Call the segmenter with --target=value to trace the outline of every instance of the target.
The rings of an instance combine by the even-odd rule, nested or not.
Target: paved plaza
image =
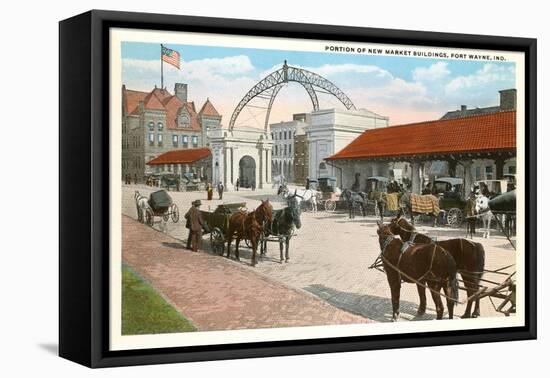
[[[230,261],[242,270],[284,285],[317,298],[356,317],[382,322],[391,321],[391,304],[389,287],[384,273],[368,268],[380,253],[380,249],[376,232],[376,219],[373,215],[365,217],[358,216],[350,221],[346,212],[331,213],[320,211],[316,213],[302,212],[302,228],[296,231],[290,245],[290,262],[279,263],[279,243],[269,243],[267,255],[259,260],[259,264],[254,268],[250,266],[250,251],[241,243],[241,262]],[[159,238],[169,236],[183,243],[188,238],[183,216],[195,199],[202,199],[202,210],[213,210],[220,203],[245,202],[250,210],[257,207],[262,199],[271,199],[274,208],[280,208],[285,205],[276,195],[276,189],[270,188],[256,191],[245,190],[224,193],[223,200],[206,201],[206,192],[169,192],[180,211],[180,221],[175,225],[171,220],[164,224],[158,221],[153,228],[164,231],[166,235],[151,233],[149,229],[146,237]],[[486,269],[495,269],[515,263],[515,251],[501,233],[494,231],[489,241],[478,236],[473,240],[483,244],[486,252]],[[403,284],[401,296],[401,320],[422,320],[435,319],[435,309],[429,294],[427,313],[417,318],[418,294],[413,284]],[[132,219],[137,218],[133,195],[135,190],[146,196],[155,189],[142,185],[122,185],[122,213]],[[465,230],[442,227],[434,228],[422,224],[417,226],[418,231],[440,239],[464,237]],[[210,249],[208,235],[204,235],[202,255],[208,255],[211,264],[222,263],[226,258],[213,255]],[[140,259],[128,261],[131,266],[145,261],[153,266],[161,264],[154,259],[154,251],[143,250]],[[504,316],[495,312],[489,300],[485,298],[481,305],[481,316]],[[195,290],[199,284],[188,280],[175,281],[170,285],[178,285],[182,291],[190,288],[185,285],[195,285]],[[460,316],[464,310],[465,305],[459,305],[454,314]],[[502,276],[486,275],[489,280],[502,281]],[[189,253],[185,249],[176,249],[177,253]],[[460,291],[460,299],[465,299],[465,291]],[[224,286],[224,280],[217,280],[217,285]]]

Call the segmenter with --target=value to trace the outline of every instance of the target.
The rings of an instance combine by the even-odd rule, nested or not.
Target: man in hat
[[[220,181],[217,186],[218,196],[219,194],[219,200],[222,200],[223,197],[224,187],[223,183]]]
[[[187,245],[188,250],[190,247],[193,251],[197,252],[200,247],[202,239],[202,231],[204,224],[203,220],[201,216],[199,208],[201,205],[201,200],[196,200],[192,202],[192,206],[186,214],[185,217],[187,221],[186,225],[189,229],[189,233]]]

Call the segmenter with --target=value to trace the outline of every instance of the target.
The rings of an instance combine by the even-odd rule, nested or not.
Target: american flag
[[[179,52],[176,51],[162,46],[162,59],[163,61],[176,67],[179,69],[180,67],[180,56]]]

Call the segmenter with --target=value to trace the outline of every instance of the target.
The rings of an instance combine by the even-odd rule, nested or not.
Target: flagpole
[[[164,89],[163,80],[163,50],[163,44],[160,44],[161,48],[161,54],[160,59],[161,57],[161,89]]]

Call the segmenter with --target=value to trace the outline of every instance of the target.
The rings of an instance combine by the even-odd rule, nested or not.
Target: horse
[[[235,257],[239,262],[239,244],[241,239],[249,240],[252,247],[252,258],[251,265],[256,266],[256,254],[258,245],[264,225],[270,220],[272,219],[272,207],[268,200],[262,201],[260,206],[255,210],[251,212],[241,211],[235,213],[230,217],[225,236],[227,243],[227,257],[230,258],[230,246],[234,237],[236,240]]]
[[[290,196],[296,197],[298,204],[300,206],[302,201],[311,205],[312,212],[317,212],[318,201],[321,197],[321,192],[311,189],[295,189],[294,193]]]
[[[476,201],[475,210],[478,216],[482,220],[483,224],[483,237],[489,239],[490,237],[491,223],[493,215],[489,207],[489,198],[482,194],[478,194],[476,197]]]
[[[355,209],[360,208],[362,216],[366,216],[366,201],[368,197],[367,193],[361,192],[354,192],[348,189],[344,189],[342,192],[341,197],[343,199],[347,202],[347,204],[349,211],[349,219],[355,219]]]
[[[413,193],[407,192],[403,192],[399,198],[399,207],[407,211],[411,218],[412,225],[414,225],[414,217],[423,214],[427,214],[433,216],[433,222],[432,226],[435,227],[437,223],[437,219],[439,215],[439,202],[438,198],[432,195],[417,195]],[[421,198],[420,199],[431,203],[430,208],[425,212],[413,212],[412,196],[417,196]]]
[[[139,222],[143,223],[145,218],[145,214],[149,206],[148,202],[148,198],[140,194],[140,192],[136,190],[134,195],[134,199],[136,204],[137,213]]]
[[[399,309],[401,281],[414,283],[413,279],[423,284],[427,284],[431,290],[432,298],[436,306],[437,320],[442,319],[444,310],[443,304],[439,293],[442,287],[445,292],[449,318],[453,318],[454,305],[458,298],[458,289],[457,270],[455,261],[449,252],[436,244],[406,244],[392,233],[389,226],[379,222],[377,231],[381,251],[380,255],[391,291],[392,309],[393,310],[392,321],[397,321],[399,317]],[[421,301],[419,309],[425,308],[425,288],[417,284]],[[424,293],[423,297],[420,287],[422,287]]]
[[[435,242],[438,245],[446,250],[453,256],[458,270],[462,278],[467,291],[468,298],[473,295],[478,291],[480,281],[482,277],[485,266],[485,253],[483,245],[466,239],[458,238]],[[389,225],[390,229],[393,234],[399,235],[403,242],[430,244],[434,242],[430,237],[424,234],[417,233],[415,228],[402,216],[402,213],[398,213],[397,217],[393,218]],[[480,301],[478,297],[475,301],[475,307],[473,313],[471,311],[474,300],[469,298],[465,311],[461,318],[480,317]],[[421,295],[421,303],[425,303],[425,291],[418,287],[419,294]],[[422,314],[426,307],[422,307],[419,310]]]
[[[287,198],[287,207],[273,211],[273,218],[269,221],[264,229],[264,237],[261,246],[261,255],[264,255],[267,251],[267,237],[271,235],[278,238],[280,250],[280,263],[283,263],[283,243],[285,246],[285,262],[289,262],[289,243],[295,226],[297,229],[301,228],[301,221],[300,219],[301,211],[299,203],[295,196],[291,196]]]

